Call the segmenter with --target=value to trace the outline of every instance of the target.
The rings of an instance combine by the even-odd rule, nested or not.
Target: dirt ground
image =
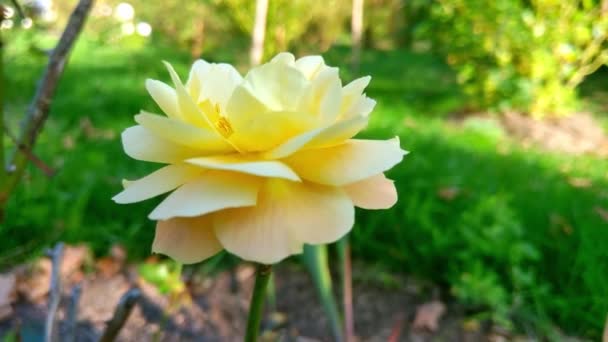
[[[107,257],[96,261],[88,260],[88,252],[84,246],[67,246],[61,270],[62,278],[62,299],[56,316],[58,341],[67,341],[74,330],[74,341],[97,341],[120,299],[129,289],[138,288],[141,295],[119,336],[118,341],[242,341],[248,306],[254,279],[254,266],[245,264],[209,277],[200,276],[188,269],[185,270],[186,286],[179,296],[162,295],[158,288],[142,279],[135,267]],[[355,330],[358,341],[507,341],[508,334],[486,324],[466,321],[457,308],[441,302],[438,290],[406,278],[395,276],[390,283],[368,280],[371,269],[357,264],[354,268],[354,304]],[[276,308],[267,308],[263,328],[263,341],[332,341],[325,316],[310,278],[300,264],[288,261],[275,268]],[[0,304],[0,336],[5,338],[11,336],[23,341],[40,341],[44,335],[44,324],[48,310],[51,264],[49,259],[45,258],[29,265],[24,265],[2,275],[0,281]],[[77,307],[76,329],[70,330],[67,317],[73,289],[77,284],[82,288]]]

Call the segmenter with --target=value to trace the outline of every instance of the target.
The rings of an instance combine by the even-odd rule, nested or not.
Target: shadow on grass
[[[544,316],[554,318],[562,328],[575,333],[599,336],[604,323],[603,317],[608,309],[608,247],[608,223],[598,211],[608,209],[607,162],[595,159],[549,156],[537,151],[524,151],[506,140],[497,140],[480,132],[462,131],[434,125],[432,120],[419,120],[416,127],[398,130],[404,148],[412,151],[401,164],[387,174],[396,181],[400,196],[398,204],[388,212],[359,211],[356,229],[353,233],[354,249],[358,257],[387,266],[391,269],[440,281],[461,299],[472,303],[499,307],[505,305],[523,314],[532,313],[537,320]],[[386,131],[373,131],[366,134],[376,137],[386,137]],[[476,293],[463,293],[459,285],[470,291],[480,291]],[[571,185],[578,179],[579,187]]]

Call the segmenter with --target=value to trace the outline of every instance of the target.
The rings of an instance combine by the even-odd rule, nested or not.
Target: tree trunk
[[[205,29],[205,24],[203,19],[199,18],[195,23],[195,30],[190,51],[192,59],[195,60],[201,57],[203,50],[204,39]]]
[[[250,54],[250,63],[254,66],[260,64],[263,56],[266,25],[267,12],[268,8],[268,0],[256,0],[256,9],[253,32],[252,37],[252,44]]]
[[[363,20],[364,0],[353,0],[352,5],[351,28],[352,50],[352,65],[354,73],[358,72],[360,65],[362,42]]]

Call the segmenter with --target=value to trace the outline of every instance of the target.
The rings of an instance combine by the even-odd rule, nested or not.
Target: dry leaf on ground
[[[427,330],[433,332],[437,331],[439,327],[439,321],[446,310],[446,305],[439,301],[433,301],[428,303],[423,304],[417,307],[416,311],[416,315],[414,321],[412,325],[415,330]]]
[[[9,274],[0,274],[0,321],[3,320],[11,315],[13,311],[11,305],[14,301],[16,296],[16,276],[11,273]]]
[[[32,265],[19,271],[17,281],[17,292],[20,294],[30,302],[37,302],[43,299],[49,291],[50,288],[52,264],[49,258],[42,258]]]

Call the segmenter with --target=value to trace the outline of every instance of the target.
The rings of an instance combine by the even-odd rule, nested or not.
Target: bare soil
[[[232,270],[223,272],[211,277],[188,276],[186,291],[178,298],[161,294],[156,287],[142,280],[133,264],[108,272],[108,268],[86,273],[76,270],[69,276],[64,274],[63,296],[57,315],[59,341],[66,341],[68,334],[66,315],[72,287],[78,283],[82,289],[79,301],[75,341],[96,341],[105,327],[122,295],[131,288],[139,288],[142,294],[119,336],[117,341],[242,341],[248,305],[254,279],[254,268],[250,265],[242,265]],[[354,289],[355,330],[359,341],[501,341],[501,335],[491,332],[488,325],[468,323],[456,307],[446,306],[437,299],[437,291],[429,291],[410,279],[395,276],[390,286],[371,281],[355,281]],[[299,264],[287,263],[278,266],[275,273],[276,289],[276,308],[268,308],[263,327],[263,341],[332,341],[326,319],[309,276]],[[18,336],[23,341],[42,341],[49,294],[43,294],[33,299],[19,293],[8,309],[12,312],[0,321],[0,338],[9,335]],[[355,269],[354,279],[369,279],[367,267],[357,265]],[[48,282],[31,282],[32,278],[18,281],[28,286],[47,286]],[[429,308],[440,306],[440,311],[427,310],[419,305],[432,302]]]

